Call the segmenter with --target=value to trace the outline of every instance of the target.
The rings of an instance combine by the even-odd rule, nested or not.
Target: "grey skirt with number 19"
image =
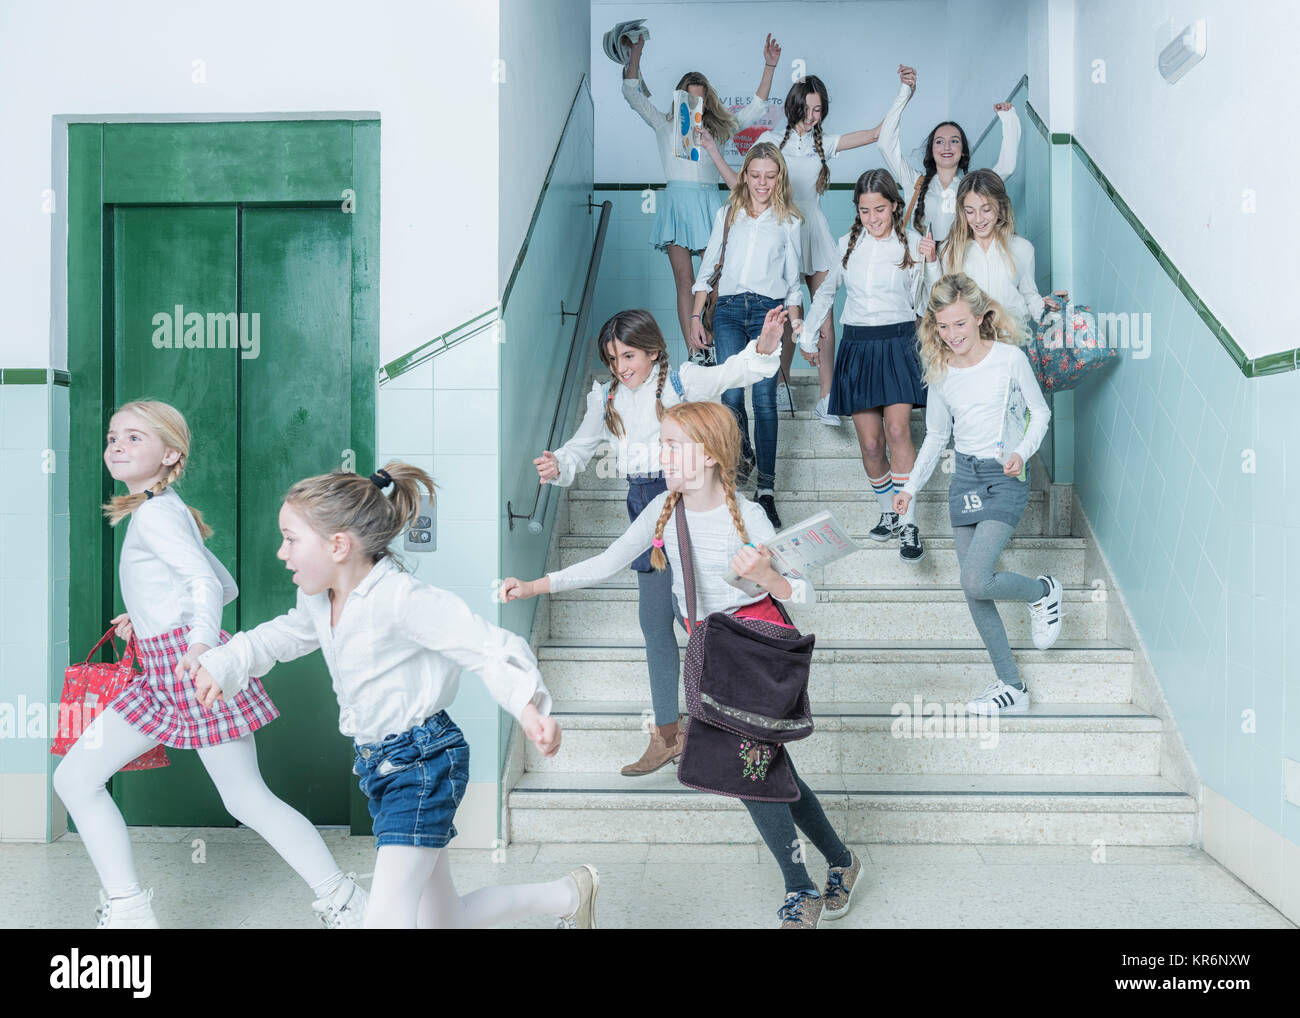
[[[1027,505],[1030,486],[1028,472],[1024,481],[1003,474],[1003,465],[993,458],[980,458],[955,452],[955,467],[949,490],[949,502],[950,520],[953,527],[974,525],[986,520],[998,520],[1014,528],[1019,522]]]

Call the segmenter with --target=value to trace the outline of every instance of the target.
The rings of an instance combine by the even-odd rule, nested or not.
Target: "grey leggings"
[[[796,773],[792,759],[787,754],[787,759],[801,795],[800,799],[792,803],[742,800],[762,838],[772,853],[781,869],[787,893],[804,889],[817,890],[804,865],[802,845],[796,836],[796,825],[804,832],[832,867],[850,865],[850,853],[831,825],[816,795]]]
[[[655,725],[662,726],[676,722],[679,716],[678,693],[680,670],[680,655],[673,628],[674,619],[671,566],[661,571],[638,572],[639,598],[638,616],[645,643]]]
[[[994,571],[997,560],[1013,532],[1013,527],[998,520],[985,520],[974,525],[953,527],[954,543],[960,569],[962,587],[973,619],[992,661],[997,677],[1008,685],[1023,688],[1002,621],[995,605],[995,600],[1007,600],[1034,603],[1045,596],[1041,580],[1016,573]]]

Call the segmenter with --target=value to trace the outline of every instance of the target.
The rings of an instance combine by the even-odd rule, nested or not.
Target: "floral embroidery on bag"
[[[772,759],[773,749],[772,744],[749,740],[741,740],[739,757],[744,763],[743,776],[755,781],[765,780]]]

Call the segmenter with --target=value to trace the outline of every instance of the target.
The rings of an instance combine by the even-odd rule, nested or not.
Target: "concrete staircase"
[[[1062,638],[1048,653],[1033,649],[1027,609],[1010,603],[999,604],[1023,676],[1035,698],[1029,713],[991,720],[966,715],[960,705],[994,678],[962,594],[946,505],[948,474],[938,469],[918,497],[918,522],[927,551],[923,562],[909,566],[898,557],[898,542],[879,545],[864,538],[879,514],[868,491],[852,426],[829,428],[808,413],[817,396],[811,379],[795,379],[796,418],[780,415],[777,508],[788,525],[823,507],[833,511],[865,548],[813,576],[818,601],[792,610],[796,625],[817,637],[810,687],[817,732],[790,747],[793,760],[847,841],[863,842],[1187,845],[1195,843],[1196,802],[1159,773],[1164,722],[1130,703],[1134,652],[1107,639],[1107,611],[1084,574],[1086,540],[1046,535],[1046,492],[1037,489],[998,567],[1034,575],[1053,573],[1065,586]],[[601,587],[556,595],[538,609],[537,654],[565,736],[560,754],[545,760],[516,734],[506,772],[509,840],[520,842],[755,842],[759,838],[740,803],[682,787],[672,766],[646,778],[623,778],[618,768],[641,755],[650,721],[648,679],[637,619],[635,578],[628,571]],[[594,554],[627,527],[622,479],[600,477],[594,462],[562,499],[549,568],[559,568]],[[918,448],[924,436],[923,410],[913,414],[913,436]]]

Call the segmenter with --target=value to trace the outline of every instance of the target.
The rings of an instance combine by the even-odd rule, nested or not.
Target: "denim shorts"
[[[361,790],[367,797],[377,846],[394,845],[443,848],[457,833],[452,819],[464,795],[468,781],[469,747],[461,731],[444,710],[409,730],[376,743],[355,745],[356,754],[353,772],[359,777]]]

